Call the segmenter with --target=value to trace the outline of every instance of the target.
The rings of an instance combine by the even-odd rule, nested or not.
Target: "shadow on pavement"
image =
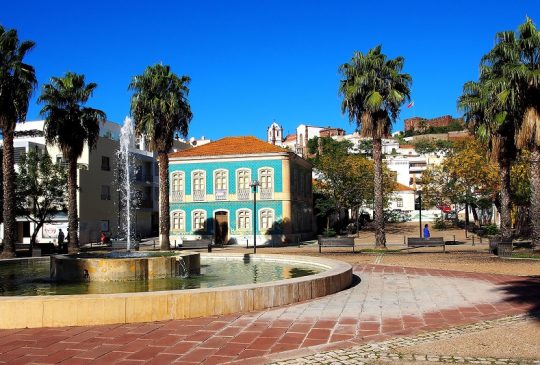
[[[540,276],[534,276],[505,283],[499,290],[503,291],[507,295],[504,301],[517,304],[526,304],[530,306],[528,313],[529,315],[537,320],[540,320]]]

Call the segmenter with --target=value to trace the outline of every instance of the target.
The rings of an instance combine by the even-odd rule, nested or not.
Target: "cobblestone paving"
[[[33,363],[92,364],[139,364],[146,363],[211,364],[230,363],[261,364],[282,359],[312,355],[316,352],[335,350],[373,342],[381,342],[393,338],[440,330],[528,312],[538,300],[531,301],[520,294],[509,290],[532,278],[376,265],[361,265],[354,268],[354,272],[361,280],[358,285],[336,294],[307,302],[256,312],[196,319],[100,326],[9,330],[0,330],[0,363],[18,364]],[[276,358],[277,353],[288,357]]]
[[[489,321],[432,332],[414,336],[405,337],[343,349],[318,353],[313,355],[287,360],[274,362],[270,365],[330,364],[332,365],[367,364],[377,361],[400,361],[413,362],[417,361],[447,363],[493,364],[498,365],[523,364],[540,364],[540,360],[474,357],[428,354],[403,354],[395,351],[396,349],[434,341],[453,338],[461,335],[517,323],[526,320],[529,316],[519,315]]]

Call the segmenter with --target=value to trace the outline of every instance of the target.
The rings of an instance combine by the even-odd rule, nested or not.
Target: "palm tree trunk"
[[[536,247],[540,242],[540,146],[535,145],[531,148],[530,171],[531,195],[531,203],[530,212],[532,233],[531,233],[532,245]]]
[[[499,171],[500,185],[501,188],[500,193],[500,234],[503,240],[507,240],[511,238],[511,209],[510,186],[510,162],[508,159],[504,159],[499,162]]]
[[[170,250],[170,245],[169,234],[170,230],[169,209],[169,184],[168,169],[169,161],[167,153],[158,153],[159,167],[159,173],[160,189],[159,193],[160,201],[159,227],[160,237],[160,246],[161,250]]]
[[[386,247],[386,242],[384,221],[383,202],[383,185],[382,162],[382,138],[374,138],[373,143],[374,176],[374,219],[376,231],[376,247]]]
[[[0,257],[4,258],[15,257],[15,243],[17,239],[17,233],[15,217],[15,200],[14,181],[15,177],[14,166],[14,146],[13,148],[14,130],[3,130],[3,156],[2,160],[3,178],[3,220],[4,228],[3,251]]]
[[[77,156],[69,156],[68,177],[68,238],[69,236],[68,249],[68,253],[75,253],[79,251],[78,230],[78,218],[77,195]]]

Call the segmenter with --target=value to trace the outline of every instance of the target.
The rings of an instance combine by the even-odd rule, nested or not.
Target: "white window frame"
[[[184,210],[175,210],[171,211],[170,216],[171,230],[176,231],[185,232],[186,230],[186,214]],[[178,228],[175,228],[174,219],[176,214],[178,214],[179,223]],[[183,222],[183,224],[180,223]]]
[[[206,231],[207,227],[207,221],[208,217],[206,211],[202,209],[196,209],[191,212],[191,227],[193,232],[200,230],[205,231]],[[197,213],[202,213],[203,219],[203,224],[202,228],[197,228],[195,224],[195,217]]]
[[[242,208],[237,210],[236,211],[236,229],[239,231],[243,231],[250,230],[252,226],[252,209]],[[243,226],[239,223],[241,222],[240,217],[241,219],[240,214],[244,212],[247,212],[247,217],[244,216],[244,224]],[[247,225],[246,222],[246,217],[247,219]]]
[[[200,170],[195,170],[191,172],[191,190],[192,200],[195,201],[204,201],[206,196],[206,170],[202,170],[198,169]],[[195,181],[196,177],[200,172],[202,175],[202,189],[195,189],[196,186]],[[195,199],[195,191],[202,191],[202,199]]]
[[[264,200],[273,199],[275,188],[275,175],[274,168],[265,166],[258,169],[258,179],[260,184],[259,189],[259,199]],[[263,179],[263,171],[267,170],[269,171],[269,175],[264,175],[270,178],[270,184],[268,184],[268,179]]]
[[[228,170],[224,169],[219,169],[215,170],[213,175],[214,183],[214,191],[217,190],[224,190],[228,191]],[[224,187],[220,188],[218,188],[217,180],[218,176],[219,173],[224,173]]]
[[[259,230],[261,231],[265,231],[271,228],[274,224],[276,220],[275,214],[275,210],[271,208],[263,208],[258,210],[258,222]],[[263,226],[263,213],[265,213],[266,212],[271,212],[272,216],[272,221],[269,225],[268,227]]]
[[[250,185],[252,172],[251,169],[247,168],[240,168],[235,171],[236,178],[236,190],[243,189],[250,189]],[[247,177],[246,186],[242,188],[240,186],[240,173],[243,172],[247,172]]]

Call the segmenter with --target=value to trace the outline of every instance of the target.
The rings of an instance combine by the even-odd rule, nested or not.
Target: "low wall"
[[[313,265],[324,267],[325,271],[314,275],[259,284],[252,284],[205,289],[109,294],[96,294],[53,296],[0,297],[0,328],[52,327],[144,322],[192,318],[261,310],[317,298],[338,292],[349,287],[352,282],[352,268],[349,264],[338,261],[312,257],[260,254],[254,255],[226,253],[214,253],[212,254],[200,254],[202,258],[233,260],[240,260],[248,258],[252,260],[275,261]]]

